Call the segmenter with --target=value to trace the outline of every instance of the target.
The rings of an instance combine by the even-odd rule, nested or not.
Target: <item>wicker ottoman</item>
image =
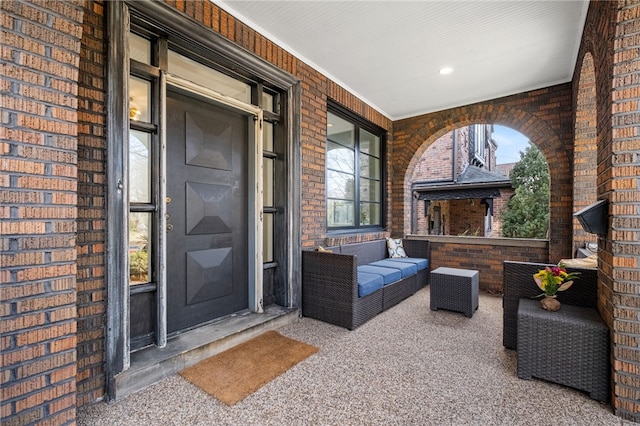
[[[471,318],[473,314],[478,308],[479,284],[479,272],[474,270],[461,269],[444,267],[440,267],[431,271],[430,282],[430,306],[431,310],[444,309],[464,313],[467,317]]]
[[[517,376],[525,380],[535,377],[589,392],[591,398],[600,401],[607,402],[609,395],[608,389],[609,381],[609,346],[608,329],[595,309],[562,304],[560,311],[550,312],[541,308],[539,300],[520,299],[518,310],[517,343]]]

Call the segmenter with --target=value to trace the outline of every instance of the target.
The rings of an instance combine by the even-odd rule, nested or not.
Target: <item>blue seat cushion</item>
[[[395,259],[386,259],[370,263],[370,265],[391,268],[399,269],[402,273],[402,278],[417,274],[417,267],[415,264],[406,262],[396,262]]]
[[[365,272],[359,272],[359,270],[357,274],[358,284],[358,296],[363,297],[373,293],[378,290],[382,288],[384,284],[384,280],[382,276],[377,274],[373,274]]]
[[[384,281],[384,285],[390,284],[394,282],[398,281],[402,279],[402,272],[398,269],[369,265],[362,265],[357,268],[357,272],[365,272],[380,275],[382,276]]]
[[[422,270],[428,268],[429,264],[429,263],[428,259],[420,258],[414,258],[409,257],[405,258],[399,258],[387,259],[394,262],[403,262],[412,263],[416,265],[417,266],[417,270]]]

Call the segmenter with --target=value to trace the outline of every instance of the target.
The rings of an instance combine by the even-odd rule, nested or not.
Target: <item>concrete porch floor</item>
[[[429,310],[429,287],[352,331],[303,317],[278,329],[282,334],[318,346],[320,351],[292,368],[234,406],[228,407],[175,374],[122,400],[109,404],[102,402],[80,408],[78,414],[79,425],[277,425],[555,425],[633,425],[613,415],[610,406],[590,399],[586,393],[540,380],[520,380],[516,373],[516,352],[502,347],[502,316],[501,297],[480,294],[479,308],[471,319],[454,312]],[[553,363],[553,353],[548,360]]]

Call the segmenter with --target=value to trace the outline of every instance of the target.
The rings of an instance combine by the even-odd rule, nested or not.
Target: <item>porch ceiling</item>
[[[231,14],[318,70],[394,120],[468,104],[571,81],[588,6],[588,0],[552,1],[503,0],[495,1],[474,0],[424,1],[337,1],[211,0]],[[453,73],[443,76],[437,72],[444,66],[454,67]]]

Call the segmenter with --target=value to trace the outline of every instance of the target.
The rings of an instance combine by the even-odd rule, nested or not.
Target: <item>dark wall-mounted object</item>
[[[573,214],[573,216],[577,218],[585,231],[589,233],[601,235],[606,235],[608,226],[608,200],[600,200],[592,204]]]

